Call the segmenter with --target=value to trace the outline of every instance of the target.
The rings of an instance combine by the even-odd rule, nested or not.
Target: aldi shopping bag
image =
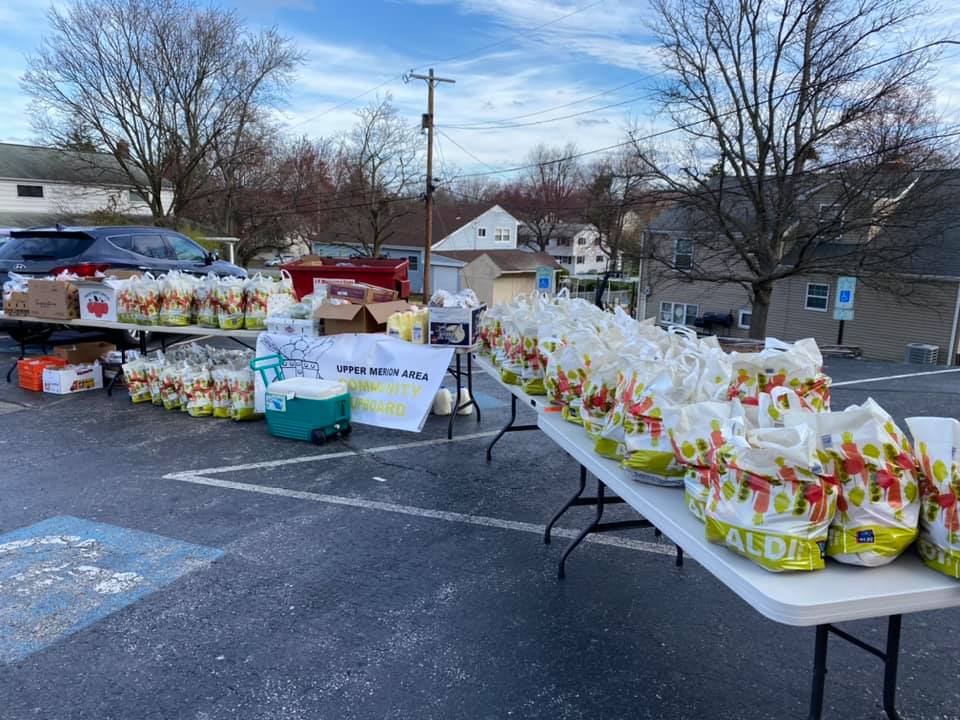
[[[862,405],[849,407],[843,411],[814,415],[821,458],[834,464],[828,471],[838,485],[837,512],[830,529],[827,553],[839,562],[872,567],[890,563],[916,539],[920,502],[918,484],[915,477],[915,463],[909,441],[890,416],[871,398]]]
[[[219,328],[217,300],[217,292],[219,280],[215,274],[210,273],[200,281],[194,291],[194,313],[197,324],[203,327],[214,328]]]
[[[583,395],[583,391],[595,353],[598,348],[604,354],[604,347],[597,333],[592,330],[582,329],[570,333],[551,355],[544,372],[544,383],[549,402],[563,406],[563,417],[571,422],[582,424],[579,411]]]
[[[225,277],[219,279],[215,295],[217,307],[218,324],[221,329],[230,330],[242,329],[244,321],[244,280],[236,277]]]
[[[913,437],[915,453],[919,463],[921,506],[919,535],[917,545],[924,562],[931,568],[956,579],[960,579],[960,515],[958,511],[958,499],[960,495],[960,471],[958,467],[957,450],[960,445],[960,422],[953,418],[913,417],[905,419]]]
[[[139,280],[139,276],[133,276],[125,279],[107,278],[104,282],[115,289],[116,293],[117,317],[118,322],[132,324],[137,324],[139,321],[140,307],[135,285]]]
[[[796,392],[803,402],[815,410],[822,411],[830,408],[829,377],[822,372],[822,356],[816,343],[812,338],[804,339],[791,344],[768,338],[764,350],[759,353],[736,353],[733,358],[732,377],[728,393],[730,399],[739,399],[744,405],[758,405],[760,393],[768,393],[776,387],[786,387]]]
[[[677,411],[675,421],[668,433],[677,463],[684,469],[683,482],[687,507],[693,515],[703,522],[705,509],[713,483],[718,471],[715,456],[718,450],[735,436],[742,436],[745,432],[745,419],[739,401],[704,401],[683,406]]]
[[[835,514],[837,489],[820,476],[825,471],[816,456],[816,437],[808,426],[793,427],[748,430],[743,437],[734,436],[716,452],[717,472],[711,479],[712,488],[705,510],[705,533],[708,541],[723,545],[772,572],[823,569],[829,528]]]
[[[668,432],[675,424],[680,407],[689,401],[693,387],[697,379],[696,374],[678,361],[670,364],[652,363],[637,369],[622,390],[624,441],[625,450],[623,460],[624,467],[637,473],[636,479],[652,476],[664,479],[657,484],[681,486],[685,469],[677,462]]]
[[[191,318],[194,301],[194,290],[196,282],[193,277],[188,274],[173,270],[160,277],[158,283],[160,294],[159,323],[166,326],[188,326],[191,322]]]
[[[160,288],[156,278],[148,272],[141,277],[133,281],[132,285],[138,306],[137,322],[142,325],[158,325],[160,320]]]

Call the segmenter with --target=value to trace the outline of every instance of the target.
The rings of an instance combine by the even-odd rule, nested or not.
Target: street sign
[[[852,321],[854,318],[854,309],[848,309],[835,307],[833,314],[833,319],[841,321]]]
[[[538,292],[550,294],[554,294],[554,269],[546,266],[539,266],[536,272],[536,288]]]
[[[856,277],[842,276],[837,278],[837,289],[835,305],[835,309],[843,309],[852,310],[854,306],[856,283]]]

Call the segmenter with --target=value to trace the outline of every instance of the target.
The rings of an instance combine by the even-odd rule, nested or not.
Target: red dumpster
[[[406,300],[410,294],[410,284],[408,279],[409,261],[404,259],[343,258],[315,256],[311,255],[281,266],[291,274],[296,294],[301,297],[313,292],[315,281],[322,279],[352,280],[397,291],[399,298]]]

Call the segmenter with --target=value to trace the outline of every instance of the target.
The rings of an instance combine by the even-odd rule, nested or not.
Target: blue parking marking
[[[152,593],[187,573],[205,566],[222,556],[222,550],[188,543],[152,534],[60,515],[0,536],[0,663],[16,662],[88,626]]]

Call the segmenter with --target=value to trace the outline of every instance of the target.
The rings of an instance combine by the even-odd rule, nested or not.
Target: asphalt
[[[0,383],[0,534],[65,515],[223,551],[219,558],[17,661],[0,665],[0,718],[166,719],[431,718],[735,718],[745,720],[807,716],[814,630],[783,626],[764,619],[692,561],[676,569],[667,542],[646,529],[621,533],[646,545],[584,543],[570,558],[566,579],[558,582],[555,569],[566,538],[547,545],[528,527],[543,524],[576,487],[577,465],[539,432],[510,434],[496,447],[492,464],[484,462],[485,437],[445,442],[446,419],[431,418],[420,436],[357,426],[350,438],[321,448],[269,438],[263,425],[194,418],[97,392],[61,397],[30,393]],[[898,700],[906,718],[960,718],[960,610],[906,616]],[[836,408],[873,396],[898,419],[917,414],[960,416],[959,373],[836,387]],[[880,662],[852,646],[830,644],[826,717],[882,718]],[[508,418],[508,397],[494,382],[477,376],[484,419],[458,418],[457,435],[495,432]],[[922,367],[835,360],[826,367],[836,382],[916,372]],[[877,620],[844,626],[880,645],[886,630]],[[239,489],[164,478],[204,468],[201,478],[244,485]],[[434,444],[325,459],[323,455],[432,440]],[[570,531],[586,525],[591,509],[573,509],[559,524]],[[268,468],[222,468],[274,460],[297,461]],[[273,488],[311,493],[294,497],[247,491]],[[4,367],[14,346],[0,336],[0,362]],[[632,517],[624,508],[612,508],[612,517]]]

